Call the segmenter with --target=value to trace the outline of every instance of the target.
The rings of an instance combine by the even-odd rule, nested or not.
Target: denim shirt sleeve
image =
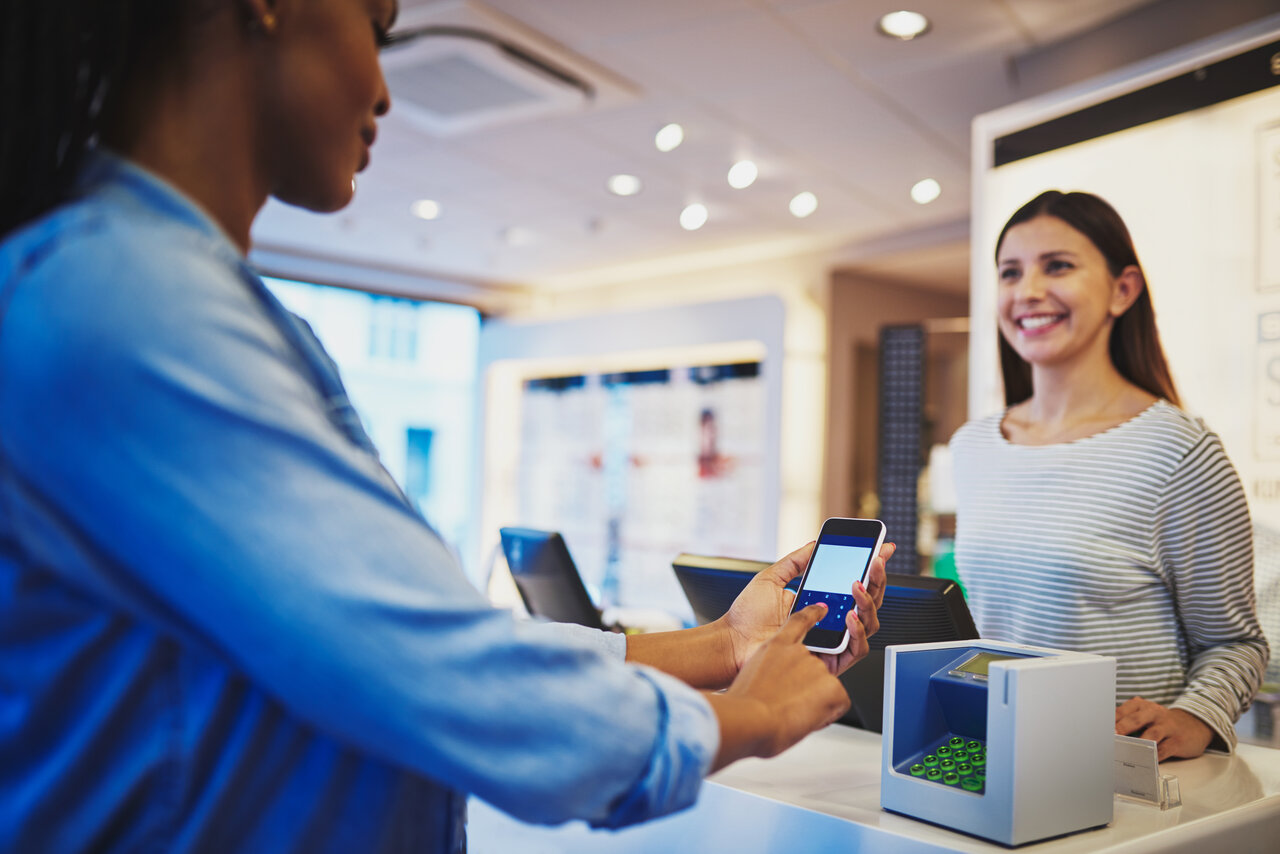
[[[556,822],[574,818],[616,827],[691,805],[719,744],[715,718],[702,695],[665,675],[624,664],[616,641],[610,651],[561,627],[521,622],[491,607],[466,579],[443,544],[404,501],[375,457],[336,428],[297,349],[246,292],[246,282],[187,231],[127,228],[105,217],[25,259],[0,332],[0,450],[25,496],[50,507],[83,537],[78,558],[56,566],[67,584],[220,656],[276,699],[292,715],[369,755],[478,796],[525,821]]]
[[[691,805],[696,799],[702,776],[708,771],[719,743],[718,724],[705,699],[674,678],[651,668],[641,667],[639,672],[652,681],[659,697],[661,730],[643,778],[618,802],[603,821],[592,820],[592,825],[619,828],[671,810],[671,805]],[[672,738],[676,732],[700,732],[698,739]],[[702,768],[701,775],[695,776],[687,773],[690,767]],[[705,752],[705,745],[712,745],[710,753]]]
[[[625,661],[626,651],[626,635],[621,633],[601,631],[571,623],[556,624],[558,630],[565,635],[577,638],[591,645],[602,654],[618,661]]]

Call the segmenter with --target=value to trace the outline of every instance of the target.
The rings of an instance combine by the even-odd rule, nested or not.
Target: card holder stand
[[[1166,809],[1181,806],[1180,788],[1178,779],[1175,775],[1167,774],[1162,774],[1160,780],[1160,788],[1161,796],[1160,805],[1161,809]]]
[[[1123,799],[1157,806],[1162,810],[1181,806],[1179,779],[1173,774],[1161,774],[1159,770],[1156,743],[1150,740],[1116,735],[1115,772],[1115,795]]]
[[[1175,775],[1165,774],[1160,776],[1156,792],[1152,797],[1117,791],[1116,796],[1122,799],[1157,806],[1162,810],[1181,806],[1180,788],[1178,779]]]

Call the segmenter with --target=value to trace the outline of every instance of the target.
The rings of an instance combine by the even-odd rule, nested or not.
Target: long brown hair
[[[1111,276],[1117,276],[1130,265],[1141,269],[1130,233],[1119,215],[1109,203],[1094,194],[1051,190],[1041,194],[1017,210],[1001,230],[995,249],[997,265],[1001,245],[1012,227],[1042,216],[1056,217],[1085,236],[1102,253]],[[1180,406],[1180,401],[1161,345],[1148,286],[1144,287],[1134,304],[1113,323],[1108,348],[1111,362],[1125,379],[1153,395]],[[1031,367],[1000,334],[999,343],[1006,406],[1028,400],[1033,392]]]

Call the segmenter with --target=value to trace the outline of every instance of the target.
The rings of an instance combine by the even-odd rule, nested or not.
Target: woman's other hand
[[[1197,717],[1181,709],[1172,709],[1139,697],[1133,697],[1116,708],[1115,733],[1122,735],[1129,735],[1157,742],[1158,759],[1162,761],[1169,758],[1193,758],[1202,755],[1214,738],[1214,731]]]

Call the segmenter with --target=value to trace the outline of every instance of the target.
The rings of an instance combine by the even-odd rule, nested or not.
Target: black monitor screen
[[[601,618],[584,585],[563,539],[559,533],[530,529],[509,527],[500,529],[503,550],[514,581],[530,614],[554,621],[576,623],[594,628],[603,628]]]
[[[737,596],[756,573],[771,565],[767,562],[750,560],[687,554],[681,554],[674,559],[673,568],[680,584],[691,606],[698,626],[716,620],[727,611]]]
[[[953,580],[928,576],[902,575],[888,573],[885,599],[878,612],[881,627],[870,639],[870,653],[839,677],[850,695],[851,709],[841,721],[877,732],[882,729],[884,672],[884,648],[890,645],[928,643],[975,639],[979,636],[960,587]]]

